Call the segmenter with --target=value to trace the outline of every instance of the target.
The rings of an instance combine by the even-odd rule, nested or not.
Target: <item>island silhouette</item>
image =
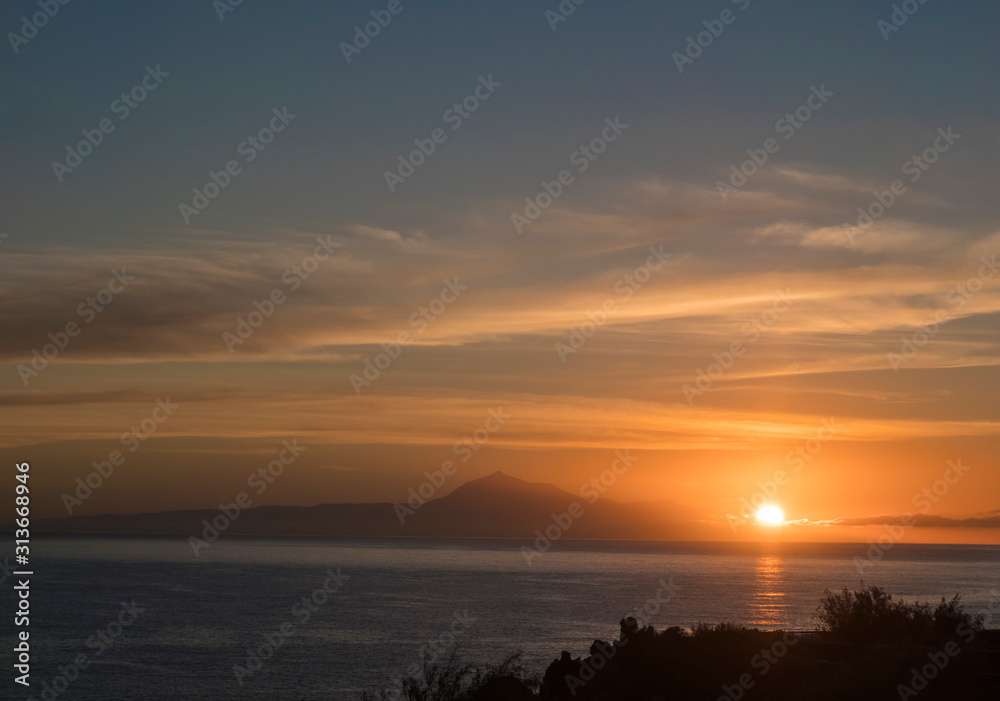
[[[82,515],[59,519],[39,519],[35,530],[45,533],[104,533],[202,535],[205,528],[229,535],[311,535],[328,536],[538,538],[539,534],[552,533],[555,519],[560,537],[576,539],[685,540],[699,532],[692,511],[667,500],[625,503],[601,497],[597,491],[575,495],[548,484],[527,482],[499,471],[465,483],[444,496],[423,498],[415,487],[398,503],[345,503],[308,506],[258,506],[242,509],[236,501],[221,504],[215,509],[168,511],[158,513]]]

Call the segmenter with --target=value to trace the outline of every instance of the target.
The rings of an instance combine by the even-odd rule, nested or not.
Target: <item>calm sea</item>
[[[562,542],[527,565],[519,541],[262,538],[222,538],[195,557],[184,538],[93,537],[35,538],[32,543],[31,624],[31,694],[11,682],[11,653],[4,654],[2,698],[175,700],[182,699],[350,699],[419,663],[436,642],[454,635],[462,657],[471,662],[494,662],[506,651],[523,650],[529,666],[540,673],[564,648],[579,656],[594,639],[616,637],[619,619],[646,605],[657,628],[727,620],[760,627],[801,629],[813,627],[815,610],[825,588],[857,587],[862,581],[853,557],[864,556],[864,545],[738,545],[691,543]],[[863,579],[904,597],[934,600],[960,592],[970,610],[983,609],[1000,588],[1000,546],[928,546],[899,544],[881,561],[866,569]],[[275,645],[273,655],[239,682],[233,665],[248,666],[248,650],[265,644],[268,636]],[[5,613],[1,641],[6,651],[14,645],[11,618]],[[10,577],[2,587],[5,612],[14,610]],[[134,602],[141,610],[120,617],[123,603]],[[329,580],[330,595],[321,589],[338,567],[342,585]],[[77,671],[72,667],[79,655],[86,655],[87,668]],[[43,681],[65,691],[43,696]],[[66,686],[57,678],[60,669],[76,679]]]

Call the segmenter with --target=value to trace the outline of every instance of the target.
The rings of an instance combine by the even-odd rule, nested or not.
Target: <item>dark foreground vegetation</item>
[[[573,658],[567,651],[551,663],[542,677],[532,676],[521,663],[519,654],[512,654],[492,668],[478,669],[461,664],[456,657],[424,667],[422,678],[406,678],[401,689],[385,690],[365,698],[378,700],[425,701],[756,701],[880,701],[917,699],[921,701],[1000,701],[1000,631],[983,630],[983,616],[966,613],[957,597],[934,606],[897,600],[875,585],[858,591],[828,592],[818,610],[820,626],[816,632],[762,631],[725,623],[688,630],[675,627],[659,631],[640,625],[634,618],[622,619],[619,639],[609,642],[594,640],[588,656]]]

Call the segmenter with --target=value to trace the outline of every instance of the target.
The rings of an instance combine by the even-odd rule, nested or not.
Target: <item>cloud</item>
[[[947,303],[949,292],[979,270],[979,256],[1000,248],[1000,236],[952,227],[947,249],[915,247],[894,258],[825,244],[844,215],[839,198],[856,199],[840,174],[811,177],[801,169],[769,175],[726,205],[711,187],[650,177],[599,184],[545,212],[535,229],[517,237],[509,223],[509,201],[474,202],[450,209],[414,207],[399,224],[397,207],[382,222],[350,223],[330,229],[342,248],[291,292],[281,276],[314,251],[316,232],[284,229],[245,241],[238,232],[205,231],[158,246],[106,249],[13,247],[0,312],[8,331],[0,339],[6,389],[22,391],[15,367],[76,316],[76,305],[105,285],[111,269],[125,267],[138,278],[76,338],[24,399],[0,398],[26,408],[19,429],[36,436],[46,420],[42,406],[108,405],[136,394],[190,394],[204,425],[190,425],[192,435],[249,435],[313,423],[297,406],[302,402],[342,423],[343,430],[315,428],[320,441],[373,440],[395,443],[447,440],[424,413],[431,402],[455,425],[467,421],[469,400],[489,396],[517,403],[536,428],[508,434],[501,440],[532,449],[553,442],[572,447],[606,447],[623,438],[661,449],[752,449],[764,441],[800,436],[791,406],[851,419],[852,440],[997,435],[1000,421],[988,392],[1000,364],[1000,284],[978,290],[905,368],[906,378],[891,372],[886,356]],[[416,340],[378,381],[362,406],[392,416],[420,405],[406,421],[381,423],[359,413],[349,377],[403,331]],[[288,300],[232,355],[221,338],[275,289],[284,289]],[[736,341],[748,349],[693,407],[681,391]],[[617,307],[580,351],[562,363],[555,349],[610,299]],[[796,303],[751,345],[742,328],[769,308],[777,290],[791,290]],[[410,319],[456,278],[469,288],[420,332]],[[652,246],[675,255],[626,299],[615,286],[646,263]],[[115,432],[130,416],[74,421],[68,431],[90,436],[110,424]],[[259,411],[248,417],[239,408],[249,385]],[[944,382],[932,373],[961,368]],[[761,413],[762,404],[789,408]],[[938,230],[916,228],[922,238]]]
[[[814,524],[845,526],[899,525],[903,518],[911,518],[915,520],[914,527],[940,528],[1000,528],[1000,515],[995,516],[954,518],[927,514],[929,515],[884,516],[853,518],[843,518],[819,522]],[[1000,513],[999,511],[990,513]]]
[[[977,271],[979,256],[1000,252],[1000,235],[964,230],[959,220],[947,227],[892,217],[860,238],[857,250],[849,247],[842,229],[845,200],[857,200],[850,176],[798,167],[763,170],[753,187],[724,204],[711,186],[653,178],[588,182],[549,209],[520,237],[510,225],[511,201],[473,202],[449,210],[398,207],[381,222],[344,224],[334,236],[343,245],[333,260],[323,263],[252,339],[240,347],[237,359],[295,360],[323,353],[350,355],[389,340],[408,328],[408,318],[437,294],[444,279],[460,278],[470,292],[421,335],[420,344],[504,343],[529,336],[559,336],[586,320],[586,314],[614,296],[614,284],[644,263],[651,245],[675,254],[671,264],[620,307],[604,328],[630,333],[669,333],[695,344],[727,343],[745,320],[761,312],[775,289],[790,289],[800,297],[794,311],[773,330],[776,336],[811,343],[819,334],[836,334],[841,341],[918,328],[948,301],[949,292]],[[22,360],[76,316],[76,307],[105,284],[110,270],[125,268],[139,279],[74,342],[66,357],[78,362],[232,360],[220,338],[274,289],[283,289],[282,274],[312,252],[316,233],[284,229],[249,241],[237,232],[187,232],[167,245],[111,249],[33,249],[26,245],[6,250],[12,272],[4,284],[0,315],[10,332],[0,338],[0,358]],[[948,333],[922,354],[919,362],[992,363],[988,350],[997,339]],[[809,352],[794,362],[795,372],[818,371],[830,365],[854,369],[884,368],[884,352],[855,349],[827,360]],[[1000,286],[988,286],[966,302],[957,318],[1000,313]]]

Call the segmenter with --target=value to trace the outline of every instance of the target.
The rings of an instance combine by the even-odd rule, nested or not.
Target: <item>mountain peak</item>
[[[514,477],[498,470],[486,476],[471,480],[460,486],[443,498],[453,500],[473,499],[485,497],[491,498],[524,498],[530,496],[543,496],[551,497],[555,495],[570,496],[561,490],[550,484],[535,483]]]
[[[509,483],[518,482],[529,484],[523,480],[511,476],[502,471],[498,470],[477,480],[472,480],[469,482],[483,482],[485,481],[493,483],[501,483],[505,482]]]

